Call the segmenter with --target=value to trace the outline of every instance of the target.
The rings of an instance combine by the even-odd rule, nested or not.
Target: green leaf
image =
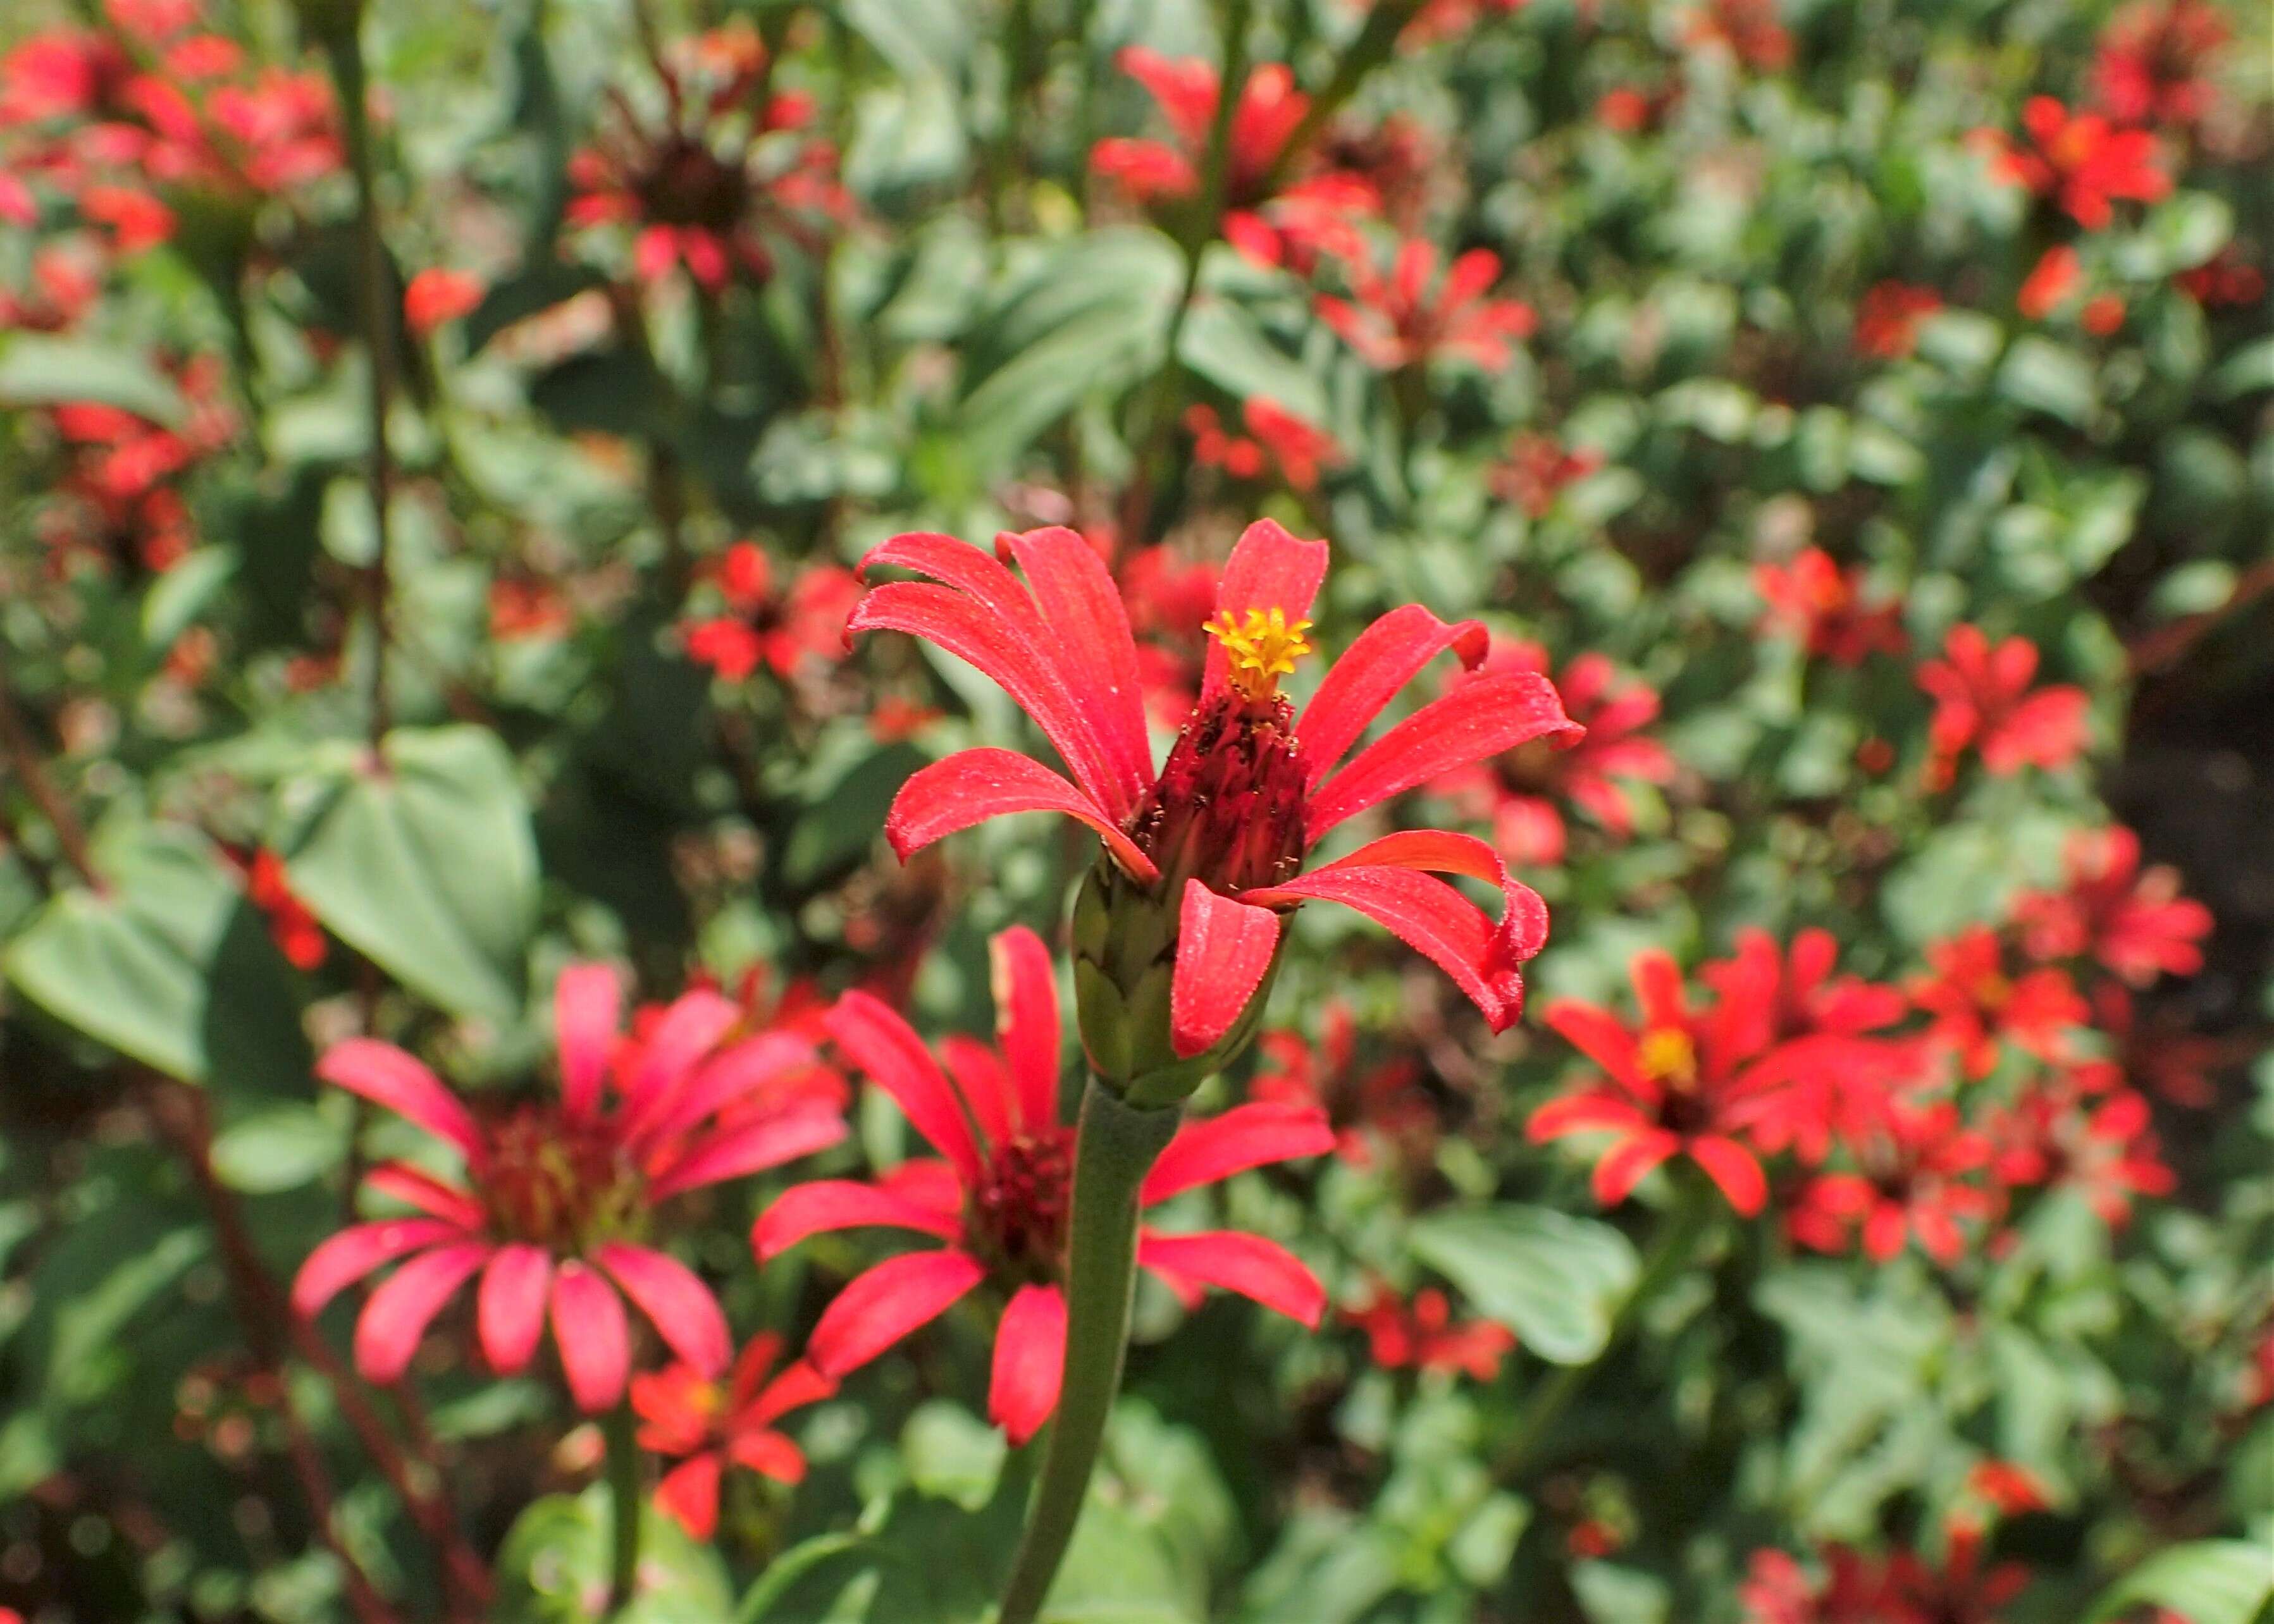
[[[519,1012],[525,980],[522,957],[536,910],[538,871],[528,805],[510,756],[494,735],[473,726],[397,730],[385,739],[377,765],[361,749],[335,748],[309,773],[283,786],[275,847],[285,855],[290,885],[324,924],[408,987],[454,1013],[506,1020]]]
[[[644,1502],[637,1588],[626,1606],[612,1612],[606,1608],[614,1517],[606,1486],[595,1485],[578,1496],[553,1495],[538,1499],[523,1512],[507,1535],[496,1562],[498,1593],[491,1618],[501,1624],[714,1624],[729,1615],[733,1603],[724,1567],[715,1551],[693,1540],[675,1522]]]
[[[245,1193],[267,1194],[298,1188],[316,1180],[341,1163],[346,1153],[346,1138],[340,1126],[312,1104],[282,1103],[252,1111],[215,1134],[210,1156],[215,1172],[224,1184]]]
[[[304,1091],[312,1063],[289,973],[225,859],[200,833],[179,826],[119,822],[98,832],[91,858],[105,889],[73,888],[54,896],[6,952],[5,974],[32,1000],[68,1025],[134,1059],[184,1082],[216,1081],[259,1091]]]
[[[177,426],[186,413],[186,403],[174,383],[138,355],[80,340],[19,332],[0,348],[0,406],[14,408],[79,402],[101,403],[128,410],[163,427]]]
[[[953,1501],[969,1511],[984,1507],[995,1492],[1009,1447],[1003,1434],[952,1401],[938,1398],[920,1405],[909,1418],[901,1434],[901,1453],[911,1480],[919,1492]]]
[[[1413,1254],[1457,1285],[1479,1312],[1509,1327],[1540,1357],[1558,1364],[1584,1364],[1599,1356],[1608,1342],[1615,1314],[1636,1281],[1639,1265],[1630,1244],[1618,1230],[1600,1222],[1575,1218],[1545,1208],[1507,1204],[1434,1214],[1416,1222],[1410,1239]]]
[[[168,650],[238,568],[238,554],[223,546],[208,546],[191,552],[157,578],[144,598],[141,614],[142,635],[147,645],[155,651]]]
[[[1314,425],[1324,424],[1329,410],[1325,389],[1316,372],[1275,346],[1246,308],[1221,297],[1210,297],[1194,305],[1179,335],[1177,357],[1186,366],[1238,399],[1263,396]]]
[[[2191,1624],[2251,1624],[2274,1597],[2274,1559],[2264,1545],[2249,1540],[2205,1540],[2172,1546],[2150,1558],[2102,1594],[2082,1624],[2102,1624],[2141,1605],[2162,1606],[2181,1614]]]
[[[2090,418],[2096,406],[2094,378],[2090,362],[2076,351],[2033,334],[2014,341],[1998,374],[1998,388],[2008,400],[2074,426],[2081,426]]]

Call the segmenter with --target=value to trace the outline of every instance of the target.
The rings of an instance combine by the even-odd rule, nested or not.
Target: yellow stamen
[[[1686,1032],[1675,1028],[1658,1028],[1645,1033],[1638,1044],[1636,1067],[1646,1077],[1680,1092],[1696,1086],[1697,1059],[1694,1044]]]
[[[1268,610],[1249,608],[1242,620],[1227,609],[1203,625],[1204,631],[1222,644],[1229,658],[1228,677],[1233,688],[1248,702],[1264,702],[1277,696],[1279,678],[1293,673],[1298,659],[1314,651],[1304,635],[1314,623],[1308,620],[1287,620],[1281,608],[1275,606]]]

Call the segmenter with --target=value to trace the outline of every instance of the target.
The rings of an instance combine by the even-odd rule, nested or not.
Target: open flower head
[[[999,1026],[997,1044],[951,1036],[935,1056],[905,1020],[876,997],[848,992],[828,1018],[837,1045],[900,1105],[913,1127],[939,1155],[909,1160],[874,1181],[823,1180],[794,1186],[769,1206],[753,1228],[753,1247],[763,1262],[821,1231],[882,1226],[930,1237],[941,1244],[895,1255],[855,1276],[821,1314],[806,1356],[823,1375],[840,1379],[982,1288],[999,1304],[988,1411],[1015,1443],[1030,1438],[1057,1406],[1066,1327],[1065,1281],[1075,1130],[1060,1112],[1059,1062],[1063,1039],[1055,973],[1048,951],[1032,932],[1013,928],[992,942]],[[1191,1303],[1209,1286],[1231,1289],[1314,1327],[1324,1307],[1324,1290],[1302,1264],[1274,1241],[1237,1231],[1171,1232],[1141,1224],[1136,1261]],[[1317,1108],[1257,1102],[1182,1125],[1139,1191],[1146,1208],[1248,1169],[1331,1150],[1335,1135]]]
[[[865,567],[900,566],[933,579],[874,585],[851,615],[848,630],[895,629],[927,638],[996,680],[1035,722],[1065,763],[1071,780],[1028,756],[996,747],[966,750],[918,771],[902,788],[887,818],[886,836],[902,857],[953,831],[1013,811],[1055,810],[1096,830],[1104,853],[1075,910],[1076,986],[1083,1039],[1096,1073],[1126,1092],[1141,1078],[1160,1099],[1187,1091],[1251,1037],[1286,914],[1306,901],[1337,901],[1373,918],[1445,970],[1498,1031],[1515,1021],[1524,996],[1521,966],[1545,942],[1547,910],[1484,840],[1437,831],[1392,832],[1325,864],[1305,866],[1321,839],[1352,817],[1457,767],[1540,740],[1568,745],[1581,737],[1547,678],[1526,669],[1476,677],[1359,747],[1363,732],[1434,656],[1449,650],[1473,668],[1487,648],[1484,628],[1407,605],[1378,619],[1332,664],[1300,713],[1279,684],[1310,650],[1309,613],[1326,572],[1328,548],[1261,520],[1244,533],[1219,579],[1201,692],[1163,763],[1153,765],[1136,650],[1123,601],[1095,550],[1076,532],[1058,527],[999,538],[999,561],[945,535],[903,534],[871,552]],[[1502,891],[1501,916],[1492,920],[1439,875],[1481,878]]]
[[[742,1351],[726,1381],[681,1362],[631,1378],[629,1400],[641,1425],[636,1438],[642,1447],[674,1462],[656,1487],[655,1504],[698,1540],[710,1540],[717,1528],[721,1483],[728,1468],[734,1466],[789,1485],[802,1481],[807,1464],[802,1452],[775,1424],[789,1411],[831,1395],[836,1384],[802,1359],[777,1371],[782,1342],[770,1332],[755,1336]]]
[[[461,1288],[479,1276],[475,1329],[486,1360],[501,1375],[529,1365],[550,1322],[571,1396],[588,1414],[611,1407],[622,1394],[633,1356],[623,1297],[640,1308],[676,1357],[706,1377],[725,1372],[732,1349],[724,1319],[707,1285],[653,1242],[656,1210],[675,1195],[779,1165],[843,1139],[842,1083],[812,1065],[812,1045],[787,1031],[745,1033],[739,1007],[712,991],[689,991],[660,1012],[639,1041],[617,1041],[622,989],[609,966],[581,963],[562,972],[553,1006],[561,1077],[558,1095],[494,1108],[468,1104],[404,1049],[367,1038],[337,1043],[320,1058],[318,1075],[425,1129],[463,1165],[463,1178],[443,1177],[403,1161],[373,1168],[364,1191],[410,1208],[411,1214],[354,1225],[320,1244],[302,1266],[291,1292],[295,1311],[312,1317],[342,1290],[391,1262],[401,1264],[364,1304],[355,1332],[355,1362],[368,1380],[385,1384],[401,1378],[431,1323]]]

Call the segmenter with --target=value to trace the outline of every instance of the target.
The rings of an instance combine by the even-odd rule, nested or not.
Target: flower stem
[[[629,1399],[626,1396],[603,1418],[606,1477],[610,1490],[612,1543],[608,1614],[613,1615],[629,1604],[636,1590],[644,1505],[642,1462]]]
[[[1121,1377],[1133,1289],[1140,1185],[1178,1124],[1178,1109],[1132,1108],[1094,1078],[1088,1082],[1081,1110],[1072,1196],[1067,1276],[1068,1322],[1061,1392],[1027,1525],[1007,1582],[998,1624],[1033,1624],[1074,1531]]]
[[[1638,1322],[1640,1310],[1683,1270],[1708,1224],[1713,1190],[1702,1178],[1682,1179],[1680,1190],[1643,1259],[1635,1284],[1617,1310],[1601,1351],[1589,1363],[1560,1365],[1533,1388],[1510,1438],[1497,1454],[1497,1476],[1504,1480],[1516,1478],[1528,1470],[1551,1427]]]

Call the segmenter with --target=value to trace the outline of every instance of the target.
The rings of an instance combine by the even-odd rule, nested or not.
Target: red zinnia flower
[[[1957,1056],[1968,1075],[1978,1079],[1996,1069],[2001,1042],[2011,1041],[2027,1052],[2049,1060],[2060,1056],[2068,1028],[2085,1023],[2089,1012],[2067,974],[2056,968],[2039,968],[2014,977],[2007,972],[2004,945],[1995,931],[1977,925],[1951,938],[1929,944],[1924,951],[1933,974],[1915,980],[1910,990],[1916,1005],[1933,1018],[1929,1038]]]
[[[2267,286],[2265,274],[2246,259],[2234,244],[2224,245],[2210,260],[2178,274],[2173,280],[2182,291],[2207,308],[2218,306],[2254,306],[2265,297]]]
[[[807,567],[786,592],[777,590],[771,560],[757,544],[740,541],[732,545],[709,575],[731,613],[686,623],[681,635],[689,657],[731,681],[743,681],[763,665],[786,682],[811,663],[836,665],[844,659],[846,619],[860,595],[860,585],[853,573],[832,563]]]
[[[1795,1240],[1818,1252],[1838,1254],[1859,1238],[1865,1256],[1884,1264],[1901,1252],[1907,1237],[1915,1236],[1925,1254],[1948,1267],[1965,1254],[1963,1223],[1986,1221],[1997,1213],[1996,1199],[1977,1182],[1991,1161],[1991,1147],[1982,1134],[1964,1126],[1955,1105],[1946,1100],[1922,1105],[1889,1099],[1870,1131],[1850,1136],[1849,1148],[1861,1170],[1817,1173],[1801,1189],[1788,1214],[1788,1226]]]
[[[1787,567],[1763,562],[1754,568],[1754,586],[1770,607],[1769,623],[1802,639],[1811,657],[1827,658],[1842,666],[1857,667],[1873,652],[1897,654],[1905,650],[1909,642],[1901,624],[1901,604],[1892,601],[1867,607],[1864,600],[1864,571],[1860,565],[1844,571],[1824,550],[1810,547],[1798,553]]]
[[[2028,952],[2044,961],[2090,957],[2132,986],[2144,988],[2162,974],[2192,975],[2202,967],[2201,943],[2215,923],[2203,904],[2180,895],[2180,876],[2165,864],[2142,870],[2139,838],[2132,831],[2120,826],[2073,836],[2066,853],[2067,885],[2064,891],[2023,894],[2014,908]]]
[[[1632,1026],[1606,1010],[1573,1000],[1558,1001],[1545,1011],[1546,1022],[1603,1070],[1603,1080],[1536,1109],[1526,1127],[1529,1139],[1541,1144],[1575,1133],[1605,1132],[1614,1138],[1594,1166],[1593,1192],[1606,1207],[1623,1201],[1643,1177],[1678,1153],[1698,1163],[1742,1215],[1757,1214],[1767,1200],[1766,1181],[1754,1152],[1742,1141],[1773,1101],[1758,1037],[1763,1026],[1754,1011],[1728,999],[1705,1011],[1692,1011],[1685,998],[1680,970],[1664,951],[1645,949],[1630,963],[1641,1019]]]
[[[1294,1029],[1266,1030],[1258,1039],[1259,1064],[1247,1086],[1251,1099],[1322,1109],[1337,1130],[1337,1154],[1352,1166],[1368,1166],[1374,1161],[1374,1139],[1384,1140],[1404,1168],[1431,1168],[1442,1128],[1438,1106],[1420,1083],[1420,1067],[1411,1056],[1395,1056],[1361,1070],[1356,1066],[1357,1031],[1348,1005],[1330,999],[1321,1013],[1321,1034],[1315,1047]]]
[[[2232,35],[2229,25],[2219,7],[2210,0],[2136,0],[2116,11],[2102,32],[2092,76],[2097,102],[2117,122],[2185,130],[2202,122],[2215,107],[2217,92],[2209,71],[2212,61]]]
[[[1688,37],[1692,45],[1719,46],[1740,62],[1764,71],[1779,71],[1789,64],[1793,55],[1793,39],[1778,19],[1775,0],[1707,0],[1707,4],[1691,16]]]
[[[1955,1527],[1949,1530],[1945,1566],[1939,1573],[1908,1549],[1875,1560],[1841,1545],[1826,1546],[1819,1553],[1827,1573],[1820,1583],[1788,1553],[1770,1549],[1754,1552],[1748,1576],[1739,1593],[1746,1624],[1997,1624],[2001,1612],[2029,1583],[2029,1570],[2015,1563],[2002,1563],[1984,1572],[1980,1565],[1981,1537],[1975,1530]]]
[[[1416,237],[1403,244],[1387,276],[1379,272],[1368,256],[1344,262],[1355,302],[1321,294],[1314,300],[1317,315],[1374,368],[1393,372],[1442,355],[1459,358],[1488,371],[1502,370],[1511,361],[1511,343],[1529,336],[1537,326],[1534,312],[1520,300],[1485,297],[1501,273],[1500,258],[1488,249],[1472,249],[1454,259],[1432,293],[1439,256],[1434,244]]]
[[[2102,114],[2074,112],[2053,96],[2038,95],[2025,102],[2021,119],[2031,146],[2020,147],[1998,132],[1984,132],[2000,177],[2054,201],[2085,229],[2097,231],[2112,222],[2115,200],[2156,202],[2171,192],[2172,178],[2161,166],[2157,138],[2147,131],[2117,129]]]
[[[1978,749],[1984,768],[1993,775],[2009,776],[2028,764],[2054,770],[2072,761],[2086,745],[2088,697],[2082,688],[2057,684],[2030,691],[2038,664],[2038,649],[2018,635],[1993,646],[1977,627],[1962,623],[1950,628],[1944,647],[1945,659],[1922,662],[1916,673],[1919,687],[1938,702],[1929,731],[1936,756],[1946,764],[1969,746]]]
[[[1545,942],[1546,908],[1481,840],[1440,831],[1394,832],[1308,873],[1298,874],[1304,855],[1347,819],[1454,768],[1542,738],[1568,743],[1580,737],[1546,679],[1529,670],[1480,676],[1423,708],[1335,769],[1389,701],[1433,656],[1450,649],[1473,667],[1487,645],[1477,621],[1448,625],[1416,605],[1393,611],[1366,630],[1329,671],[1299,720],[1277,683],[1310,649],[1307,615],[1326,572],[1328,544],[1299,540],[1268,519],[1247,528],[1221,575],[1202,695],[1163,766],[1152,766],[1136,651],[1121,598],[1093,548],[1072,530],[1043,529],[998,539],[1028,578],[950,537],[909,533],[884,543],[866,560],[918,570],[937,581],[874,586],[851,616],[849,630],[892,628],[928,638],[998,681],[1059,750],[1073,782],[1013,750],[972,748],[922,769],[901,790],[886,821],[886,836],[902,858],[945,835],[1007,812],[1055,810],[1096,828],[1111,863],[1098,872],[1118,898],[1177,913],[1167,1024],[1177,1056],[1198,1057],[1232,1030],[1275,960],[1283,915],[1306,901],[1338,901],[1374,918],[1447,971],[1497,1030],[1512,1024],[1522,1006],[1521,966]],[[1495,922],[1437,874],[1467,874],[1501,887],[1504,910]]]
[[[2169,1195],[2176,1187],[2176,1176],[2163,1159],[2146,1097],[2120,1085],[2118,1068],[2104,1063],[2069,1067],[2033,1081],[2013,1106],[1992,1113],[1985,1126],[1998,1149],[1993,1171],[2008,1186],[2059,1186],[2076,1190],[2112,1229],[2127,1222],[2135,1197]]]
[[[681,1262],[644,1243],[652,1208],[680,1193],[778,1166],[843,1139],[842,1086],[810,1069],[811,1045],[783,1032],[757,1034],[721,1046],[742,1022],[737,1006],[712,992],[688,992],[656,1016],[645,1035],[615,1055],[621,989],[614,970],[585,963],[563,971],[553,992],[561,1099],[478,1116],[412,1056],[388,1043],[358,1038],[334,1045],[318,1064],[318,1076],[396,1112],[455,1149],[466,1163],[471,1188],[398,1162],[373,1169],[364,1188],[409,1205],[422,1215],[359,1224],[324,1241],[305,1262],[292,1289],[295,1310],[311,1317],[342,1289],[391,1260],[410,1259],[369,1297],[356,1328],[355,1360],[367,1379],[384,1384],[401,1378],[431,1320],[479,1272],[477,1329],[486,1359],[500,1374],[521,1371],[535,1354],[548,1313],[571,1395],[587,1414],[610,1408],[622,1394],[631,1362],[629,1330],[619,1290],[643,1311],[676,1356],[705,1376],[725,1372],[732,1345],[711,1290]],[[615,1100],[604,1100],[613,1069]]]
[[[945,1249],[901,1253],[853,1278],[822,1313],[806,1356],[823,1374],[841,1379],[991,1280],[1007,1297],[996,1335],[988,1414],[1020,1444],[1046,1421],[1058,1402],[1066,1325],[1064,1279],[1075,1128],[1060,1117],[1059,1062],[1062,1036],[1055,974],[1047,948],[1030,930],[1012,929],[992,941],[1000,1044],[953,1036],[942,1045],[945,1071],[907,1023],[882,1002],[858,990],[844,996],[828,1019],[839,1047],[900,1105],[914,1129],[944,1157],[909,1160],[873,1183],[830,1179],[794,1186],[759,1216],[751,1239],[762,1262],[818,1232],[860,1227],[892,1227],[937,1237]],[[1144,1207],[1253,1168],[1331,1149],[1333,1132],[1317,1110],[1256,1102],[1183,1124],[1145,1179],[1139,1198]],[[1314,1327],[1323,1308],[1324,1290],[1299,1260],[1273,1241],[1233,1231],[1172,1234],[1141,1228],[1137,1259],[1191,1301],[1208,1285],[1236,1291]]]
[[[1091,153],[1092,171],[1116,180],[1139,202],[1196,196],[1221,92],[1217,68],[1200,58],[1170,58],[1144,46],[1131,46],[1119,52],[1116,63],[1150,92],[1174,132],[1174,141],[1111,138],[1099,141]],[[1295,89],[1291,71],[1283,64],[1255,66],[1244,84],[1229,132],[1224,203],[1229,210],[1252,210],[1268,196],[1265,188],[1289,139],[1307,112],[1308,98]]]
[[[486,291],[482,280],[470,273],[444,267],[430,267],[415,274],[405,289],[403,315],[406,327],[412,334],[423,336],[473,312],[481,303]]]
[[[1473,816],[1491,818],[1498,847],[1510,861],[1549,867],[1562,862],[1568,843],[1563,805],[1577,806],[1615,838],[1627,839],[1636,827],[1630,783],[1665,785],[1675,776],[1676,763],[1660,741],[1643,735],[1659,714],[1659,696],[1643,683],[1621,680],[1608,658],[1589,652],[1569,661],[1553,684],[1570,720],[1585,730],[1578,742],[1558,748],[1549,740],[1487,763],[1467,765],[1438,779],[1434,786]],[[1472,676],[1457,680],[1453,692],[1470,683],[1502,681],[1519,674],[1548,678],[1551,668],[1547,650],[1535,643],[1495,637],[1488,656]]]
[[[1453,1325],[1450,1306],[1443,1292],[1431,1287],[1416,1293],[1409,1308],[1385,1282],[1374,1282],[1364,1305],[1345,1311],[1344,1316],[1367,1334],[1373,1363],[1384,1369],[1412,1368],[1425,1372],[1464,1372],[1478,1381],[1489,1381],[1496,1375],[1505,1357],[1517,1346],[1515,1335],[1495,1321],[1476,1319]]]
[[[1510,442],[1508,458],[1492,470],[1491,482],[1495,496],[1516,502],[1533,520],[1547,516],[1564,488],[1595,471],[1604,462],[1601,454],[1591,448],[1568,450],[1552,436],[1529,432],[1517,434]]]
[[[325,933],[311,912],[290,887],[282,859],[265,846],[254,852],[247,868],[247,891],[250,899],[266,915],[272,936],[288,961],[303,971],[312,971],[322,964],[328,951]]]
[[[1943,307],[1941,298],[1934,289],[1886,279],[1868,289],[1857,304],[1853,339],[1858,352],[1880,359],[1899,359],[1911,355],[1921,320]]]
[[[629,1400],[642,1424],[636,1435],[640,1447],[678,1462],[658,1484],[654,1503],[698,1540],[709,1540],[716,1530],[721,1477],[730,1463],[790,1485],[802,1480],[807,1462],[797,1445],[772,1425],[790,1410],[830,1396],[837,1385],[802,1359],[773,1374],[782,1342],[773,1334],[760,1334],[746,1345],[726,1384],[685,1363],[631,1377]]]

